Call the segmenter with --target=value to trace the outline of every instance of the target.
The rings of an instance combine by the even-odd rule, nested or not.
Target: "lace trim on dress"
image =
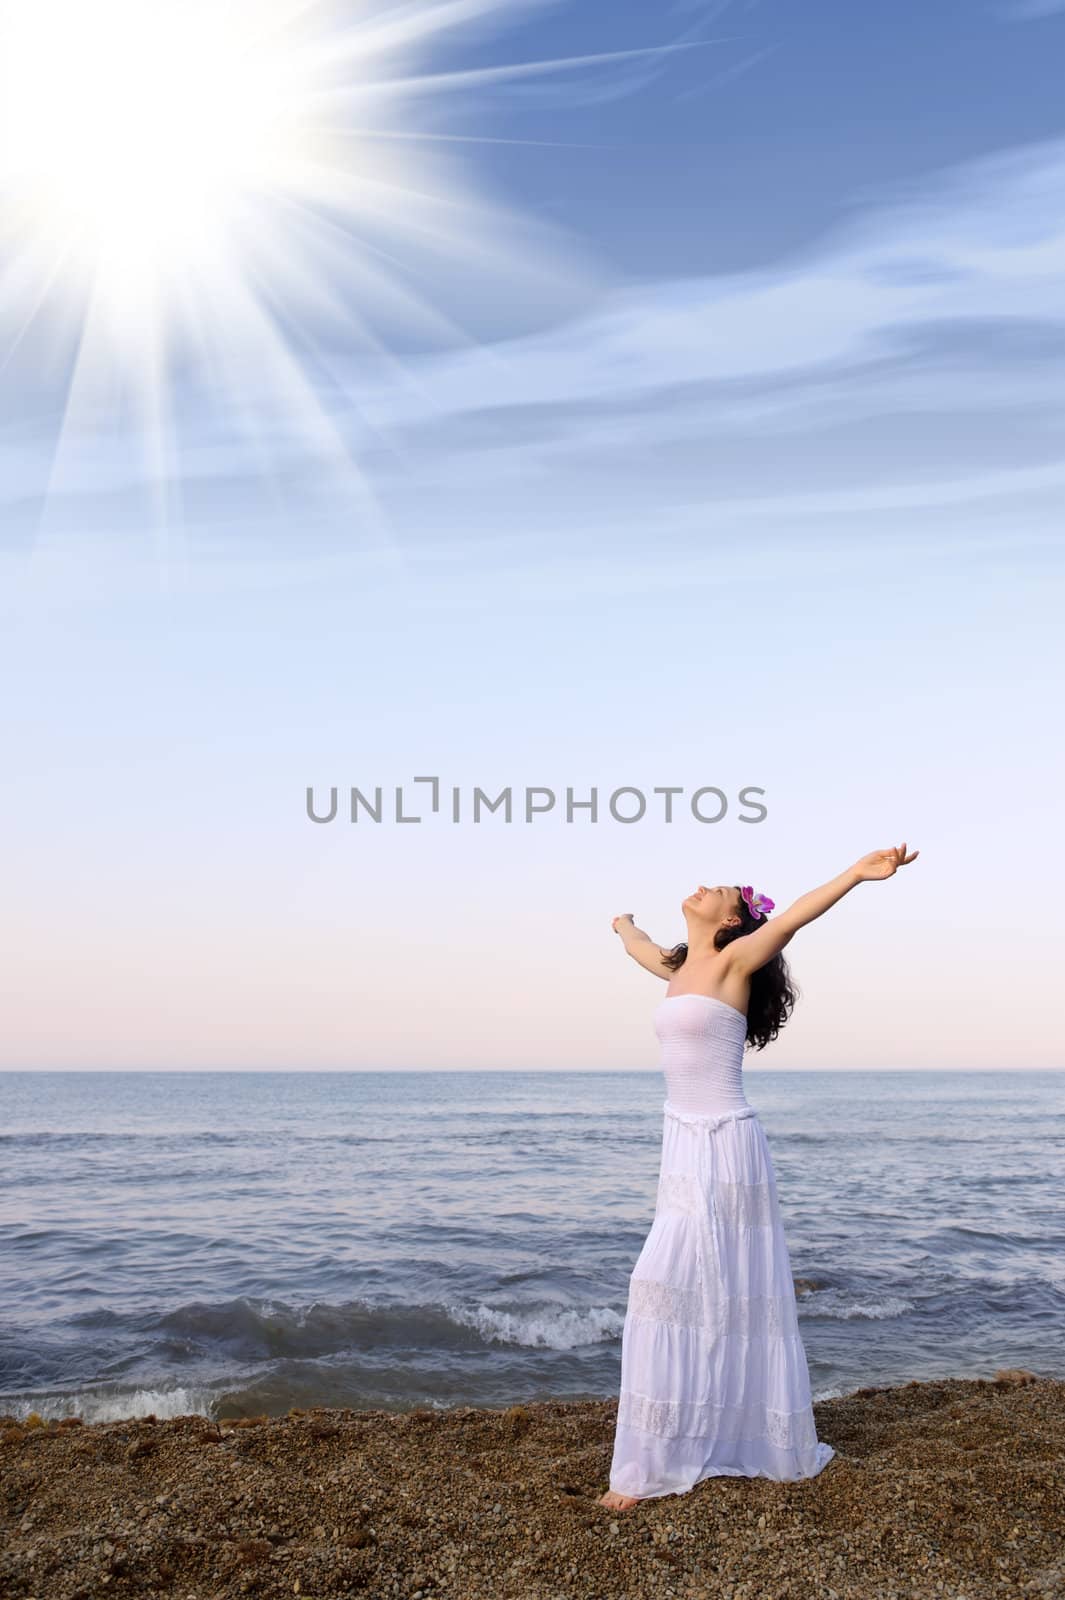
[[[711,1184],[711,1199],[714,1210],[721,1221],[731,1227],[759,1227],[772,1226],[778,1221],[779,1211],[770,1182],[750,1184],[713,1180]],[[689,1173],[662,1173],[658,1184],[657,1210],[675,1209],[694,1216],[706,1211],[706,1203],[696,1177]]]
[[[656,1212],[665,1209],[674,1209],[696,1215],[701,1199],[699,1188],[695,1179],[689,1175],[677,1173],[664,1173],[659,1177]]]
[[[703,1296],[698,1288],[678,1288],[663,1282],[632,1276],[629,1283],[628,1315],[682,1327],[701,1327],[704,1323]]]
[[[680,1327],[701,1329],[710,1338],[724,1336],[779,1339],[799,1336],[798,1315],[794,1294],[777,1296],[759,1295],[717,1298],[707,1305],[700,1287],[687,1288],[641,1277],[630,1276],[627,1315]]]
[[[730,1443],[748,1439],[767,1439],[778,1448],[800,1452],[810,1451],[818,1444],[811,1404],[791,1412],[762,1407],[755,1408],[763,1424],[754,1434],[742,1431],[750,1426],[754,1407],[738,1405],[718,1405],[712,1402],[688,1402],[656,1399],[623,1388],[619,1397],[618,1424],[663,1437],[685,1436]]]

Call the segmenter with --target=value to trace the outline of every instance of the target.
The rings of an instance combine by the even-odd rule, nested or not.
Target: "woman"
[[[760,1049],[776,1037],[795,1004],[795,990],[782,951],[797,931],[829,909],[857,883],[888,878],[918,855],[902,846],[873,852],[769,921],[774,902],[744,886],[701,886],[682,903],[689,939],[670,950],[659,947],[624,914],[613,921],[629,955],[670,985],[654,1016],[667,1088],[656,1216],[630,1278],[622,1345],[620,1394],[609,1489],[597,1502],[619,1511],[643,1499],[684,1492],[713,1475],[764,1477],[782,1482],[815,1476],[836,1452],[816,1437],[808,1372],[771,1156],[761,1122],[743,1094],[742,1071],[744,1044]]]

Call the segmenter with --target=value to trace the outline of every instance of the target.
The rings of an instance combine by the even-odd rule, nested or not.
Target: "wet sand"
[[[18,1600],[79,1600],[150,1595],[213,1600],[239,1596],[427,1600],[643,1600],[791,1600],[980,1600],[986,1596],[1065,1597],[1065,1382],[1014,1370],[989,1377],[871,1388],[814,1406],[818,1432],[838,1453],[817,1478],[785,1485],[760,1479],[708,1478],[686,1495],[649,1500],[622,1514],[596,1505],[607,1484],[617,1401],[541,1402],[494,1410],[471,1407],[401,1414],[315,1409],[280,1417],[210,1421],[197,1415],[86,1425],[74,1419],[34,1425],[0,1417],[0,1595]]]

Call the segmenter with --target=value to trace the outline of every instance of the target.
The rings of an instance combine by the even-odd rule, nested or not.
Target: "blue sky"
[[[46,300],[20,335],[27,284],[1,279],[0,553],[7,866],[5,1066],[654,1066],[650,1013],[661,985],[622,956],[609,919],[626,909],[663,944],[683,936],[678,902],[699,882],[752,882],[782,905],[872,848],[907,839],[922,857],[889,884],[863,885],[789,947],[804,1003],[758,1066],[1060,1066],[1057,803],[1062,549],[1065,129],[1058,81],[1065,7],[695,5],[557,4],[481,9],[421,54],[418,73],[470,75],[402,99],[408,172],[449,189],[374,259],[405,291],[362,297],[366,268],[334,232],[321,282],[281,273],[269,300],[285,361],[228,332],[218,306],[174,343],[165,455],[146,448],[120,365],[128,329],[93,335],[93,384],[67,390],[80,327],[67,303]],[[766,822],[611,824],[313,826],[304,815],[305,786],[409,784],[420,773],[459,787],[594,786],[765,788]],[[494,66],[594,57],[569,66],[492,77]]]

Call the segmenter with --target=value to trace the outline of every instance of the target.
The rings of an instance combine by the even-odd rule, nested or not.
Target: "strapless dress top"
[[[749,1108],[743,1085],[743,1060],[748,1019],[734,1007],[721,1000],[698,994],[668,995],[655,1010],[654,1027],[661,1046],[660,1063],[666,1082],[666,1103],[683,1112],[712,1115]]]

